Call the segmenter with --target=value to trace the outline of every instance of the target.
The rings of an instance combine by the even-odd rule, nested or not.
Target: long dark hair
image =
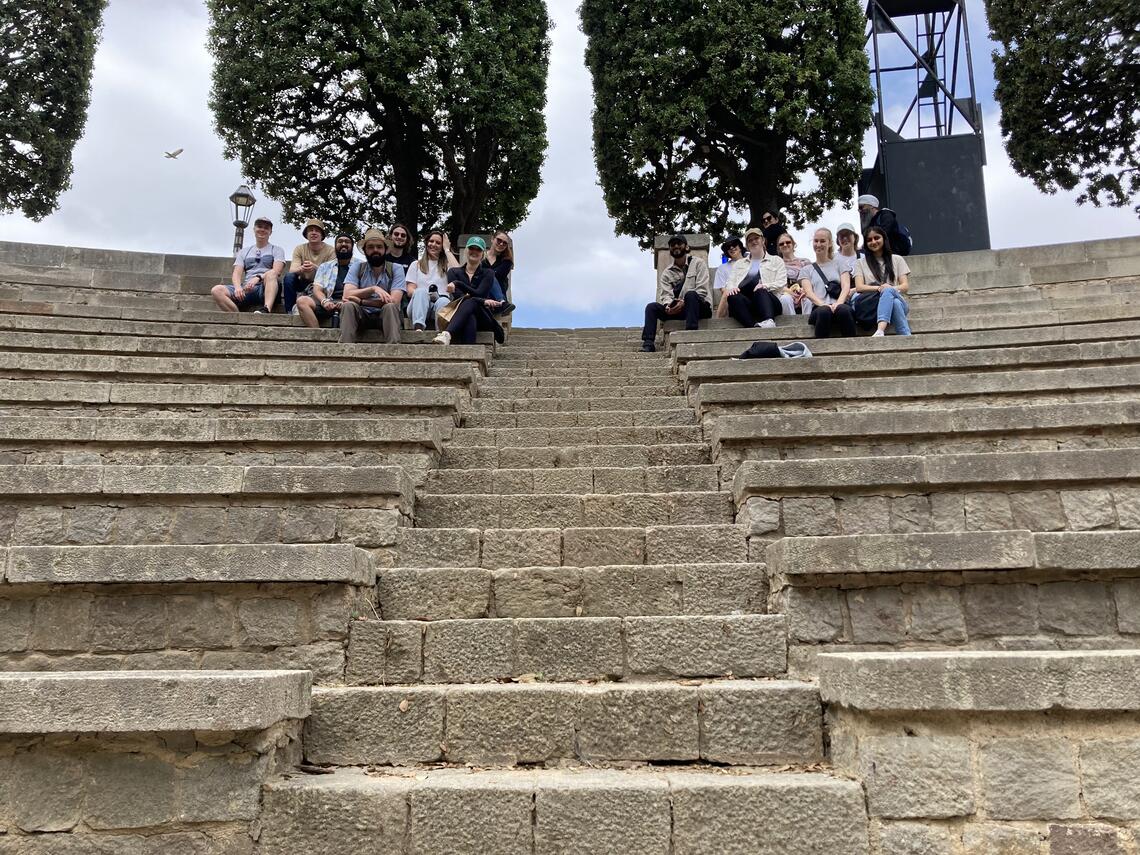
[[[388,239],[391,250],[396,248],[391,236],[393,231],[397,229],[402,229],[407,236],[407,241],[403,252],[415,256],[417,253],[417,243],[413,237],[413,233],[407,226],[400,222],[395,222],[388,231]]]
[[[871,226],[866,229],[863,237],[865,249],[865,258],[868,266],[880,284],[894,284],[895,278],[891,248],[887,232],[879,226]],[[877,257],[874,252],[870,250],[866,243],[868,235],[876,233],[882,237],[881,257]]]

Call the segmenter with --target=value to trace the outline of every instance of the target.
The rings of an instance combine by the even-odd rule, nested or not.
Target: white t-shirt
[[[856,274],[862,276],[865,285],[892,284],[896,284],[899,278],[910,273],[909,267],[904,257],[897,255],[892,255],[892,266],[895,274],[895,278],[893,282],[885,283],[880,283],[871,268],[866,257],[859,258],[856,268]]]
[[[852,258],[837,255],[829,261],[818,263],[820,268],[823,272],[826,280],[841,282],[841,273],[846,272],[852,275],[852,279],[849,284],[852,290],[854,286]],[[836,302],[836,298],[830,297],[827,293],[827,281],[821,279],[813,264],[806,264],[800,270],[801,279],[807,279],[810,283],[813,291],[817,298],[821,299],[826,306]]]
[[[406,277],[406,283],[411,285],[427,287],[434,284],[440,293],[446,293],[446,269],[441,273],[438,264],[429,262],[427,274],[422,271],[418,260],[409,265]]]

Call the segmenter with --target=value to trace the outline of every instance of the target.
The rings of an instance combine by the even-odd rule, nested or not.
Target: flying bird
[[[184,150],[184,148],[179,148],[171,152],[169,151],[164,153],[165,158],[170,159],[177,159]]]

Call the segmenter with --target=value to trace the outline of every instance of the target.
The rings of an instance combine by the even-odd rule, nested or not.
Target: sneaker
[[[447,331],[442,331],[433,339],[433,343],[443,345],[449,345],[451,341],[451,334]]]
[[[424,331],[425,329],[425,325],[423,324],[417,323],[415,324],[414,325],[414,331]]]
[[[768,319],[758,323],[757,326],[761,328],[767,329],[776,328],[776,322],[772,319]]]
[[[508,301],[503,303],[494,314],[503,315],[511,314],[517,307],[511,302]]]
[[[875,330],[877,331],[873,333],[871,337],[885,337],[885,332],[881,330]]]
[[[656,349],[654,343],[649,341],[643,341],[642,345],[640,349],[641,352],[651,353],[656,352]]]
[[[269,310],[263,306],[259,306],[253,310],[253,314],[265,314],[269,313]]]

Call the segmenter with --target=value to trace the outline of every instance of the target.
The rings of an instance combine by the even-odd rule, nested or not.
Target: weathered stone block
[[[1121,633],[1132,634],[1140,633],[1140,580],[1118,580],[1113,585],[1114,602],[1118,629]]]
[[[1011,529],[1013,525],[1012,511],[1008,497],[1005,493],[968,493],[963,496],[966,531],[993,531]]]
[[[852,639],[855,643],[900,642],[905,636],[905,618],[901,588],[884,588],[853,589],[846,592],[846,600],[852,628]]]
[[[1039,602],[1040,624],[1042,630],[1072,635],[1091,636],[1111,634],[1115,627],[1113,603],[1107,586],[1101,583],[1080,581],[1082,582],[1056,582],[1039,586]]]
[[[897,533],[923,532],[933,530],[933,519],[930,498],[925,495],[909,495],[890,499],[890,532]]]
[[[235,613],[232,601],[208,593],[197,595],[190,594],[167,597],[167,623],[166,628],[167,640],[170,646],[178,648],[201,648],[210,649],[226,647],[233,642]]]
[[[514,675],[514,635],[510,620],[476,620],[438,621],[426,623],[423,645],[423,680],[430,683],[449,683],[480,682],[508,679]]]
[[[427,568],[401,568],[383,571],[377,579],[378,603],[382,617],[386,620],[444,619],[480,618],[487,615],[490,601],[492,577],[491,570],[451,567]]]
[[[737,522],[744,526],[750,536],[763,535],[778,531],[780,526],[781,502],[777,500],[754,497],[747,500],[737,516]]]
[[[444,737],[444,695],[442,691],[425,688],[374,688],[370,687],[313,692],[312,713],[306,722],[304,744],[307,759],[311,762],[347,765],[380,764],[401,765],[436,761],[442,756]]]
[[[966,628],[970,637],[1034,635],[1037,631],[1038,602],[1036,586],[1021,584],[968,585],[964,591]]]
[[[675,565],[619,565],[581,568],[582,592],[581,608],[584,615],[595,616],[619,616],[643,614],[657,614],[668,615],[681,613],[688,589],[683,578],[687,567]]]
[[[841,533],[835,500],[828,496],[824,497],[785,498],[782,503],[784,534],[788,537],[837,535]]]
[[[1140,765],[1140,740],[1114,740],[1096,739],[1085,742],[1080,749],[1080,761],[1082,776],[1082,791],[1085,803],[1091,815],[1097,818],[1132,822],[1140,818],[1140,782],[1134,772]]]
[[[665,564],[729,561],[748,561],[747,537],[744,529],[736,526],[718,525],[696,526],[653,527],[645,530],[646,552],[646,563]]]
[[[348,685],[383,685],[420,682],[422,675],[422,637],[424,625],[418,622],[361,620],[353,622],[350,629],[345,678]]]
[[[351,543],[363,547],[394,546],[397,542],[397,537],[400,520],[400,511],[393,509],[383,509],[377,510],[354,508],[337,510],[336,515],[336,535],[338,541]]]
[[[92,604],[91,619],[91,641],[93,650],[137,650],[158,649],[166,646],[166,631],[167,623],[166,604],[163,597],[156,595],[138,595],[121,597],[97,597]]]
[[[953,737],[870,737],[860,740],[859,751],[860,775],[868,792],[868,807],[871,815],[892,818],[942,818],[971,815],[974,811],[973,782],[970,761],[969,740]]]
[[[583,571],[575,567],[556,567],[514,568],[493,571],[495,617],[573,617],[583,602]]]
[[[33,649],[45,652],[83,650],[90,644],[92,596],[81,595],[68,597],[40,597],[36,602],[32,631],[31,644]]]
[[[83,813],[84,765],[80,759],[62,753],[40,748],[32,751],[0,758],[0,775],[6,779],[12,820],[17,827],[26,832],[69,831],[78,824]]]
[[[646,560],[645,529],[637,528],[570,528],[563,532],[563,563],[569,566],[587,567],[615,565],[644,564]]]
[[[476,852],[501,853],[505,855],[531,855],[533,783],[528,777],[512,773],[482,772],[477,783],[461,773],[434,773],[430,786],[413,789],[410,800],[409,855],[469,855]]]
[[[962,833],[963,855],[1043,855],[1044,836],[1035,830],[1006,826],[974,823],[967,826]]]
[[[1066,528],[1066,519],[1059,495],[1056,491],[1036,491],[1032,492],[1011,494],[1009,498],[1015,526],[1035,532],[1058,531]]]
[[[569,619],[520,619],[515,622],[515,668],[518,674],[538,674],[544,680],[602,679],[620,677],[625,670],[621,620],[613,617],[597,618],[583,618]]]
[[[1082,491],[1061,491],[1060,498],[1070,530],[1079,531],[1103,528],[1114,528],[1116,524],[1116,515],[1111,493],[1107,490],[1084,490]]]
[[[1065,739],[1046,738],[1042,739],[999,739],[982,746],[979,755],[984,808],[992,818],[1002,820],[1058,819],[1078,818],[1083,813],[1079,799],[1080,785],[1072,746]]]
[[[901,822],[881,825],[879,831],[879,847],[880,855],[950,855],[954,851],[949,831],[943,827],[925,825],[920,823]]]
[[[600,686],[581,695],[578,723],[578,754],[585,760],[695,761],[699,758],[698,694],[690,688],[675,686],[624,684],[612,687]]]
[[[447,696],[446,756],[449,762],[491,764],[540,763],[574,756],[575,721],[577,716],[580,686],[505,684],[449,689]]]
[[[246,644],[257,646],[276,646],[297,644],[307,640],[307,633],[303,623],[305,618],[300,605],[292,599],[259,597],[244,600],[239,603],[237,617]]]
[[[624,621],[628,668],[632,674],[673,676],[772,676],[784,673],[787,667],[785,622],[782,616],[750,615],[739,616],[701,617],[697,616],[629,618]]]
[[[701,688],[701,758],[709,761],[736,764],[814,763],[822,759],[822,711],[817,690],[811,685],[783,681],[755,682],[740,681],[736,683],[705,686]]]
[[[230,822],[255,820],[260,813],[262,784],[268,773],[269,758],[246,753],[236,754],[196,756],[196,762],[180,767],[178,776],[177,819],[181,822]]]
[[[596,855],[602,853],[625,851],[648,855],[670,855],[671,815],[668,784],[664,779],[655,780],[645,777],[635,780],[624,777],[621,773],[589,772],[584,773],[565,773],[565,781],[545,776],[540,780],[535,795],[534,855]]]
[[[842,596],[839,590],[834,588],[788,588],[781,592],[778,609],[787,619],[789,640],[805,642],[829,642],[839,638],[843,630]]]
[[[177,787],[175,767],[159,758],[138,754],[96,753],[87,758],[84,785],[86,796],[84,820],[90,827],[97,829],[141,828],[174,821],[177,813]]]
[[[1126,851],[1117,830],[1109,826],[1085,825],[1068,826],[1058,825],[1049,825],[1049,855],[1125,855]]]
[[[35,602],[31,599],[0,599],[0,652],[18,652],[27,649],[32,628]]]
[[[890,500],[882,496],[867,496],[865,497],[844,497],[837,502],[840,524],[844,534],[885,534],[891,530]]]
[[[1112,492],[1119,526],[1122,529],[1140,529],[1140,488],[1130,487],[1113,488]]]
[[[483,534],[481,566],[492,570],[511,567],[558,566],[563,563],[574,565],[580,563],[570,560],[562,561],[562,532],[557,529],[487,529]]]
[[[940,532],[958,532],[967,530],[966,521],[965,500],[963,494],[951,493],[936,493],[931,496],[932,519],[934,530]]]
[[[910,605],[910,614],[907,634],[912,640],[934,641],[946,644],[965,642],[967,636],[960,588],[929,585],[903,586],[903,592]]]

